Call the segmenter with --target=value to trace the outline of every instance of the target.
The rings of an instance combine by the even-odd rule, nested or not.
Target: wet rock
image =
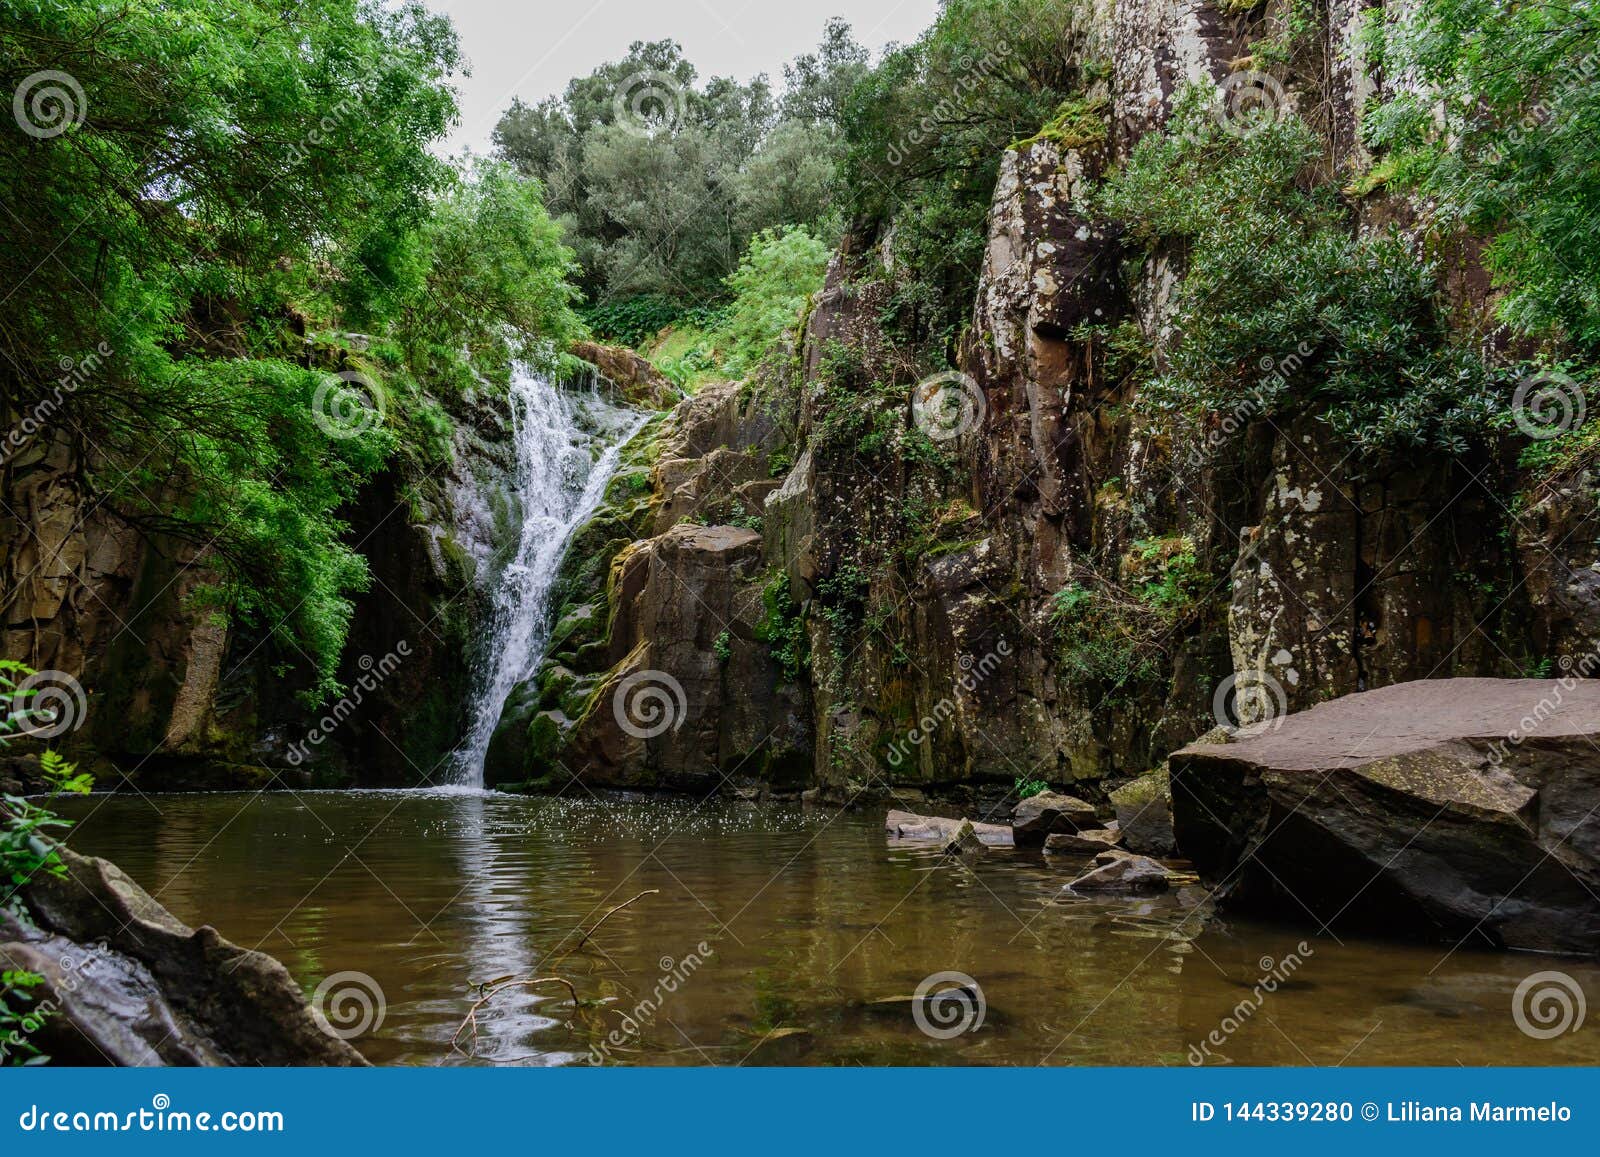
[[[1041,846],[1047,835],[1054,832],[1073,833],[1086,828],[1099,827],[1094,806],[1082,800],[1056,792],[1045,791],[1023,800],[1013,808],[1011,819],[1017,845],[1022,846]]]
[[[1124,845],[1136,852],[1156,856],[1172,855],[1176,850],[1171,811],[1171,798],[1167,769],[1163,767],[1110,792],[1108,796],[1115,807]]]
[[[570,351],[575,357],[594,366],[602,376],[615,386],[624,400],[633,405],[654,409],[667,409],[683,395],[677,386],[646,359],[631,349],[587,341],[577,341],[570,346]]]
[[[286,968],[270,956],[231,944],[209,926],[191,930],[116,867],[104,860],[79,856],[63,848],[58,851],[68,870],[64,877],[38,876],[23,890],[34,926],[9,917],[0,928],[0,956],[42,975],[63,1012],[55,1040],[86,1063],[147,1064],[238,1064],[347,1066],[367,1063],[352,1046],[325,1030]]]
[[[1173,876],[1166,867],[1150,858],[1134,855],[1122,855],[1110,859],[1068,883],[1065,887],[1075,892],[1104,892],[1145,894],[1163,892],[1171,886]]]
[[[1047,854],[1082,855],[1094,855],[1104,851],[1119,840],[1117,833],[1106,829],[1088,829],[1078,833],[1052,833],[1046,837],[1043,851]]]
[[[1002,825],[919,815],[892,809],[886,817],[885,828],[890,838],[933,841],[954,842],[963,828],[970,828],[974,836],[985,846],[1010,847],[1014,842],[1012,828]]]
[[[986,852],[986,847],[975,830],[974,824],[969,819],[962,819],[944,847],[947,853],[965,856],[983,856]]]
[[[1411,937],[1418,935],[1540,951],[1600,953],[1600,759],[1600,683],[1570,680],[1447,679],[1407,683],[1333,700],[1225,745],[1190,745],[1171,757],[1173,804],[1178,844],[1203,875],[1226,883],[1224,898],[1233,906],[1304,921],[1306,917]]]

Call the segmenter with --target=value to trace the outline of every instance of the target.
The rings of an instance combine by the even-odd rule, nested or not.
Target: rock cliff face
[[[1600,639],[1594,481],[1567,479],[1516,514],[1517,468],[1500,450],[1379,460],[1352,454],[1315,421],[1275,421],[1249,409],[1196,422],[1141,413],[1094,327],[1131,321],[1152,349],[1162,344],[1180,253],[1139,259],[1083,208],[1094,185],[1167,117],[1185,84],[1221,84],[1240,66],[1264,12],[1223,5],[1132,1],[1103,7],[1090,39],[1112,68],[1087,103],[1103,124],[1013,145],[1002,158],[976,300],[950,376],[919,385],[880,322],[896,277],[894,238],[859,226],[845,239],[794,349],[772,359],[755,384],[711,390],[682,404],[655,438],[653,469],[603,521],[605,538],[575,551],[564,644],[504,719],[498,781],[717,787],[730,769],[840,799],[941,795],[996,803],[1016,779],[1044,780],[1097,800],[1214,726],[1285,714],[1340,695],[1413,679],[1521,673],[1530,656],[1576,658]],[[1285,97],[1323,137],[1328,174],[1359,166],[1358,117],[1379,82],[1361,69],[1358,5],[1332,0],[1318,9],[1318,45],[1291,68]],[[639,740],[613,709],[619,690],[645,672],[662,672],[683,689],[664,734]],[[929,390],[955,399],[962,418],[930,440],[917,436]],[[1484,309],[1483,280],[1468,260],[1446,286],[1463,317]],[[1125,592],[1165,581],[1190,592],[1180,614],[1140,605]],[[1377,196],[1364,211],[1376,220],[1404,213]],[[1135,632],[1152,642],[1118,647]]]
[[[206,564],[206,548],[137,527],[88,495],[82,476],[101,467],[93,455],[59,432],[39,436],[0,465],[0,603],[4,656],[75,680],[86,692],[78,727],[52,741],[110,786],[131,775],[146,789],[351,783],[413,783],[421,781],[459,737],[473,623],[481,610],[474,558],[489,558],[506,530],[509,504],[502,499],[512,459],[502,406],[465,400],[457,404],[454,463],[445,477],[420,477],[401,468],[376,476],[345,513],[350,539],[369,562],[373,583],[358,598],[339,678],[352,692],[337,710],[339,725],[326,743],[307,744],[309,710],[295,695],[304,685],[278,668],[260,634],[230,621],[196,596],[219,578]],[[25,758],[26,744],[14,744],[8,759]]]

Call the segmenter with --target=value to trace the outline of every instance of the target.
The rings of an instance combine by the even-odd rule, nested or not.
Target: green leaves
[[[1594,348],[1600,341],[1600,256],[1589,242],[1600,225],[1600,13],[1587,6],[1500,3],[1495,0],[1425,0],[1417,6],[1373,12],[1365,35],[1376,64],[1388,75],[1407,77],[1366,114],[1365,133],[1369,147],[1385,151],[1392,184],[1420,196],[1431,224],[1444,233],[1463,231],[1487,240],[1484,259],[1502,292],[1497,317],[1521,334]]]
[[[1286,114],[1241,136],[1222,131],[1209,116],[1199,93],[1181,98],[1169,133],[1141,141],[1123,170],[1113,175],[1099,195],[1097,208],[1150,253],[1181,246],[1184,271],[1176,293],[1175,339],[1161,354],[1161,369],[1142,391],[1141,404],[1157,408],[1235,414],[1241,421],[1297,413],[1316,415],[1352,445],[1374,454],[1415,446],[1457,451],[1488,435],[1495,414],[1509,402],[1509,374],[1494,370],[1453,335],[1438,311],[1434,265],[1408,238],[1383,228],[1357,231],[1335,189],[1315,178],[1321,142],[1300,119]]]

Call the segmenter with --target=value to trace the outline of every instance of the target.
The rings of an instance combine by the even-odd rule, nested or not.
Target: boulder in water
[[[193,930],[178,920],[114,865],[60,848],[66,876],[39,875],[23,890],[33,925],[0,913],[0,961],[45,977],[45,998],[57,1009],[39,1043],[52,1057],[69,1063],[139,1065],[166,1064],[205,1065],[349,1066],[367,1064],[355,1048],[326,1029],[285,967],[271,956],[232,944],[207,925]]]
[[[1018,846],[1042,846],[1047,835],[1053,832],[1072,832],[1099,826],[1094,806],[1085,801],[1053,791],[1044,791],[1029,797],[1019,802],[1012,811],[1012,826]]]
[[[1336,699],[1220,744],[1194,744],[1171,757],[1173,804],[1179,846],[1232,906],[1303,920],[1531,950],[1600,953],[1600,681],[1448,679],[1405,683]]]
[[[985,846],[1008,847],[1013,845],[1013,832],[1008,826],[922,815],[891,809],[886,817],[885,826],[888,837],[896,839],[950,843],[965,825],[971,828],[974,836]]]

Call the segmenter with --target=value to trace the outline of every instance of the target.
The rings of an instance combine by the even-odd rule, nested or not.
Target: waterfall
[[[620,458],[621,449],[649,416],[611,404],[596,389],[563,390],[545,379],[518,372],[509,394],[516,462],[514,495],[521,519],[515,551],[494,582],[491,616],[472,692],[469,730],[456,754],[457,784],[481,788],[485,754],[506,701],[516,684],[532,676],[542,658],[551,625],[550,592],[570,537],[599,505]]]

